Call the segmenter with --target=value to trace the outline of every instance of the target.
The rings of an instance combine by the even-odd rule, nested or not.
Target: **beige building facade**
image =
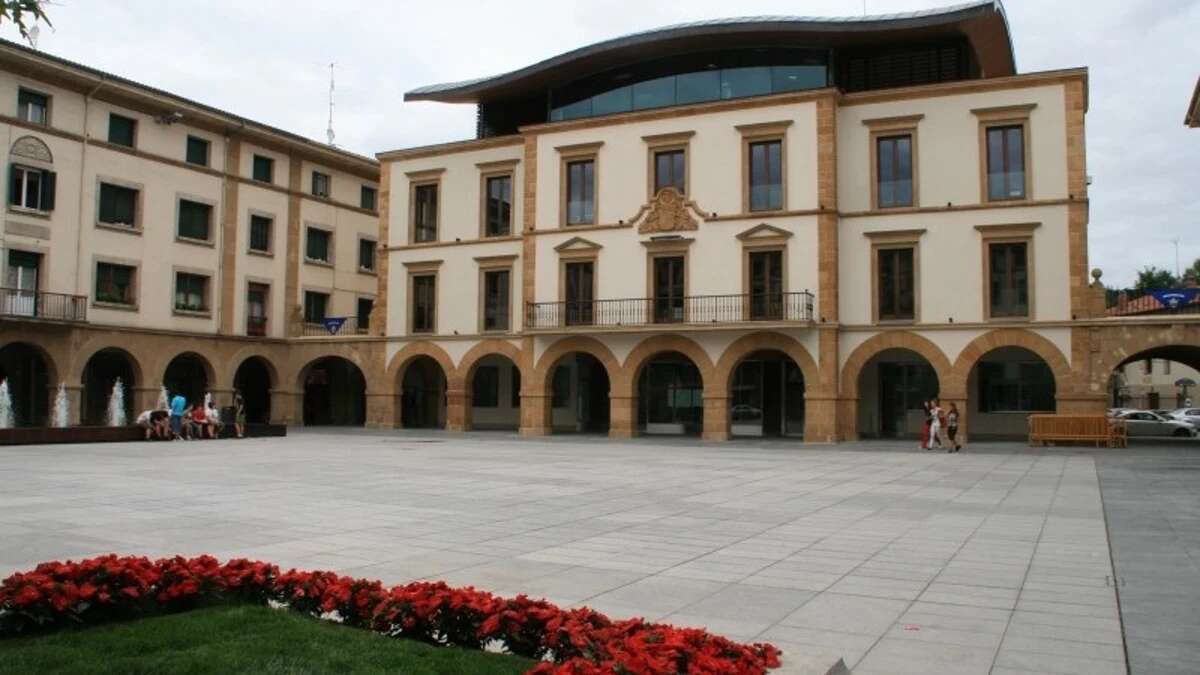
[[[735,19],[655,29],[590,45],[503,75],[412,90],[406,99],[478,106],[475,139],[381,152],[377,163],[92,71],[6,45],[8,165],[59,173],[53,210],[9,205],[5,224],[6,288],[28,283],[22,266],[40,254],[36,289],[84,302],[86,317],[30,316],[18,292],[0,314],[0,368],[35,353],[44,365],[23,377],[22,406],[44,408],[58,382],[72,392],[89,420],[118,369],[147,406],[163,385],[201,380],[219,399],[254,380],[264,418],[289,423],[560,433],[693,435],[709,440],[765,436],[820,442],[919,434],[923,402],[935,396],[960,410],[960,434],[978,438],[1023,435],[1029,413],[1102,413],[1110,397],[1112,374],[1130,362],[1166,358],[1200,368],[1200,315],[1112,315],[1097,271],[1088,272],[1087,70],[1018,73],[1002,4],[990,1],[903,15],[827,21],[808,18]],[[138,196],[130,225],[103,222],[121,193],[97,187],[111,183]],[[113,112],[136,119],[134,150],[107,140]],[[134,267],[136,284],[105,276],[106,299],[96,299],[100,263]],[[48,126],[20,117],[39,98],[20,95],[24,88],[50,98]],[[205,137],[211,164],[200,169],[187,161],[191,135]],[[91,372],[90,361],[119,349],[126,361]],[[106,293],[133,287],[134,306],[113,307]],[[181,221],[190,231],[211,212],[209,237],[179,235]],[[37,154],[27,135],[47,146],[52,167],[20,152]],[[195,282],[208,305],[188,310]],[[189,371],[171,367],[180,354],[195,357]]]

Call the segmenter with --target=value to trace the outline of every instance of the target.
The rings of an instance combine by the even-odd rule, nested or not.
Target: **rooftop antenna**
[[[1174,238],[1171,240],[1174,244],[1175,250],[1175,263],[1176,279],[1181,278],[1180,262],[1179,253],[1179,238]]]
[[[333,117],[334,101],[333,99],[335,86],[334,81],[334,63],[329,63],[330,76],[329,91],[329,113],[327,130],[326,131],[329,146],[334,146],[335,134],[333,127]]]

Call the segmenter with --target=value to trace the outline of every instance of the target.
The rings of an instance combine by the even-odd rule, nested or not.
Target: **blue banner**
[[[346,321],[346,317],[329,317],[324,320],[324,326],[331,335],[335,335],[339,332]]]
[[[1200,289],[1194,288],[1187,288],[1183,289],[1175,289],[1151,291],[1151,295],[1160,303],[1164,306],[1173,309],[1187,305],[1195,302],[1200,293]]]

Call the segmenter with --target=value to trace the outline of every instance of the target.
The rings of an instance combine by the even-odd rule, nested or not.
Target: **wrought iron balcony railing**
[[[574,327],[615,327],[681,324],[686,325],[709,325],[751,322],[811,322],[813,318],[813,296],[809,291],[769,294],[739,294],[671,297],[667,298],[638,298],[527,303],[525,326],[526,330],[544,330]]]
[[[85,296],[0,287],[0,316],[75,322],[86,322],[87,297]]]
[[[320,321],[312,320],[305,320],[301,332],[301,336],[310,337],[327,337],[334,336],[339,337],[368,335],[368,326],[364,325],[360,326],[357,317],[328,317]]]

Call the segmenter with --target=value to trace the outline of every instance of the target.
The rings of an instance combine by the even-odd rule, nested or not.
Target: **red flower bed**
[[[325,571],[282,571],[271,563],[235,559],[222,564],[212,556],[160,559],[109,555],[78,562],[45,562],[32,571],[13,575],[0,584],[0,636],[186,609],[199,603],[234,599],[253,603],[281,602],[293,610],[315,616],[335,614],[344,623],[392,636],[475,649],[497,642],[508,652],[542,661],[529,672],[537,675],[642,674],[757,674],[779,665],[779,650],[770,644],[741,645],[698,629],[684,629],[635,619],[616,621],[587,608],[568,610],[524,596],[508,599],[470,588],[452,588],[443,583],[418,582],[386,588],[378,581],[349,578]]]

